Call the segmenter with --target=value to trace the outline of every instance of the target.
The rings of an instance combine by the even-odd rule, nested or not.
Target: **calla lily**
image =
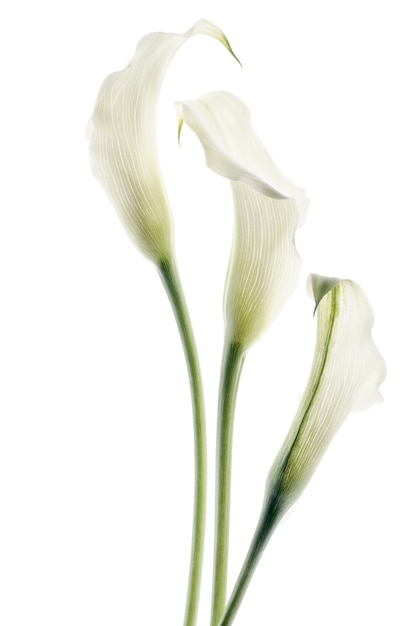
[[[238,344],[246,349],[261,335],[284,305],[296,286],[300,267],[300,259],[294,244],[295,231],[303,223],[309,202],[304,192],[279,171],[265,147],[253,130],[249,110],[239,98],[227,92],[212,92],[196,100],[178,103],[179,129],[184,121],[197,135],[204,149],[208,167],[231,181],[235,208],[234,237],[225,290],[224,302],[226,326],[226,336],[230,342]]]
[[[296,286],[301,262],[294,243],[295,231],[304,219],[308,203],[305,193],[280,172],[252,127],[249,110],[239,98],[227,92],[212,92],[194,101],[178,102],[179,134],[184,122],[195,132],[203,147],[208,167],[231,181],[235,211],[233,243],[224,294],[225,338],[219,396],[217,436],[215,549],[211,625],[217,626],[225,605],[227,581],[232,444],[235,406],[240,374],[247,349],[258,339],[282,308]]]
[[[378,387],[385,378],[385,364],[372,339],[373,312],[366,297],[359,285],[349,280],[341,280],[310,275],[308,287],[316,302],[317,324],[317,341],[309,380],[293,424],[269,474],[267,490],[279,499],[280,516],[299,496],[308,482],[332,439],[349,413],[365,409],[382,400]]]
[[[206,434],[202,382],[194,338],[175,262],[172,237],[172,221],[159,164],[156,131],[157,107],[162,81],[172,58],[182,45],[191,37],[198,34],[210,35],[219,41],[234,55],[226,36],[220,29],[206,20],[200,20],[185,34],[157,33],[149,34],[138,43],[133,59],[125,69],[107,76],[100,90],[89,127],[91,164],[94,174],[106,191],[133,242],[156,266],[172,305],[182,341],[188,369],[194,418],[195,470],[195,490],[193,532],[188,591],[184,622],[185,626],[195,626],[201,579],[204,538],[206,491]]]
[[[373,314],[367,298],[360,287],[352,281],[311,275],[308,282],[308,287],[316,302],[317,322],[317,339],[310,376],[294,421],[268,476],[263,509],[248,555],[220,625],[229,625],[232,621],[251,576],[268,541],[278,522],[300,495],[309,481],[332,439],[349,413],[365,409],[382,400],[378,387],[385,378],[385,364],[372,339]]]
[[[218,40],[233,54],[231,47],[224,33],[214,25],[206,20],[200,20],[185,34],[153,33],[146,36],[138,43],[134,57],[127,67],[121,71],[110,74],[105,80],[99,92],[88,130],[90,137],[90,154],[93,173],[102,185],[113,203],[124,226],[135,244],[147,257],[156,262],[170,257],[172,246],[172,222],[158,159],[156,129],[157,107],[162,82],[171,60],[180,47],[191,37],[198,34],[210,35]]]

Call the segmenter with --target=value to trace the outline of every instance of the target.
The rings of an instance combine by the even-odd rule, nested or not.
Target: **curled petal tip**
[[[314,315],[320,302],[334,286],[338,284],[341,280],[340,278],[323,276],[316,274],[310,274],[307,281],[307,290],[309,294],[315,302],[315,306],[313,314]]]
[[[186,101],[179,104],[184,121],[195,133],[203,146],[208,167],[231,182],[235,207],[234,239],[226,284],[224,299],[226,333],[231,339],[247,347],[259,338],[283,307],[298,282],[300,259],[294,243],[294,236],[308,203],[304,192],[279,171],[270,155],[252,127],[249,109],[239,98],[227,92],[220,91],[209,93],[194,101]]]
[[[196,133],[203,147],[208,167],[220,175],[231,180],[244,183],[264,195],[272,198],[293,200],[298,212],[297,223],[299,227],[304,221],[309,202],[304,190],[293,183],[279,170],[263,143],[253,129],[250,111],[243,101],[229,92],[215,90],[193,101],[183,101],[181,105],[185,123]]]
[[[180,105],[176,104],[177,120],[177,135],[178,145],[181,146],[181,140],[180,142],[181,137],[181,133],[183,126],[184,120],[182,115],[182,111]]]
[[[172,221],[158,157],[156,123],[158,102],[161,85],[171,60],[183,44],[193,35],[202,34],[214,37],[230,50],[227,39],[222,31],[206,20],[200,20],[186,34],[162,33],[151,33],[141,39],[137,45],[135,54],[127,67],[111,74],[105,79],[99,92],[88,131],[90,142],[90,155],[93,172],[109,196],[121,220],[134,243],[150,260],[157,262],[172,255]]]
[[[211,22],[205,19],[199,19],[196,23],[190,30],[187,34],[189,34],[191,30],[193,34],[201,33],[211,36],[219,41],[228,51],[239,64],[242,68],[242,64],[234,52],[227,37],[223,31]]]
[[[223,43],[229,52],[238,63],[240,66],[242,70],[243,68],[242,64],[241,62],[234,52],[226,36],[225,35]]]

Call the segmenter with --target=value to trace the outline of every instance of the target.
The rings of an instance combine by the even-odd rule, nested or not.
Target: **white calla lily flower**
[[[203,146],[208,167],[231,182],[235,211],[233,243],[224,293],[225,334],[218,407],[216,479],[215,545],[211,625],[217,626],[224,609],[227,586],[231,469],[234,413],[239,380],[246,351],[261,335],[283,307],[297,284],[301,261],[294,243],[295,231],[304,219],[308,203],[305,193],[278,170],[267,150],[253,130],[249,110],[239,98],[227,92],[212,92],[194,101],[177,103],[180,133],[184,122],[194,131]]]
[[[272,466],[267,479],[264,502],[259,522],[244,564],[219,626],[227,626],[232,623],[246,589],[269,539],[280,520],[299,497],[309,481],[333,438],[348,415],[352,412],[363,410],[382,400],[378,387],[383,382],[386,372],[385,363],[372,339],[373,312],[363,290],[353,281],[311,275],[307,285],[316,302],[317,324],[317,340],[309,380],[290,430]]]
[[[195,484],[192,541],[188,589],[184,621],[185,626],[195,626],[201,581],[204,540],[206,496],[206,434],[203,390],[197,352],[192,329],[175,261],[171,215],[160,168],[157,147],[157,106],[162,82],[171,60],[180,47],[191,37],[198,34],[206,34],[218,40],[235,56],[224,33],[207,20],[200,20],[185,34],[153,33],[146,36],[138,44],[133,59],[125,69],[108,76],[100,89],[88,130],[90,137],[90,155],[93,172],[107,193],[133,242],[156,266],[172,305],[182,341],[188,369],[193,412],[195,461]]]
[[[356,282],[313,275],[309,276],[308,287],[316,302],[317,325],[316,346],[309,380],[289,433],[270,471],[267,490],[279,493],[280,506],[286,509],[297,499],[309,481],[332,439],[349,413],[363,410],[383,400],[378,388],[385,378],[386,369],[385,363],[372,339],[373,312],[363,291]]]
[[[295,230],[303,223],[309,202],[303,189],[298,187],[279,171],[265,147],[253,130],[249,110],[239,98],[227,92],[212,92],[196,100],[178,103],[179,129],[184,121],[197,135],[204,149],[208,167],[231,181],[235,208],[234,238],[226,284],[224,301],[226,326],[226,336],[231,343],[236,343],[246,348],[257,340],[283,307],[297,284],[301,261],[294,243]]]
[[[172,228],[171,217],[159,163],[157,148],[156,125],[158,100],[163,78],[172,59],[181,46],[191,37],[198,34],[210,35],[218,40],[234,55],[226,36],[220,29],[206,20],[200,20],[185,34],[159,33],[150,33],[138,43],[134,57],[125,69],[111,74],[106,78],[99,92],[92,117],[87,130],[90,140],[90,154],[93,173],[104,188],[115,207],[122,222],[134,243],[145,255],[155,262],[169,257],[172,249]]]

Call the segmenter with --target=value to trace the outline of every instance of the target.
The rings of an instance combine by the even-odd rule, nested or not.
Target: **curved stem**
[[[229,343],[224,346],[220,383],[218,411],[217,437],[216,477],[215,543],[214,554],[212,605],[211,626],[217,626],[219,622],[224,609],[226,597],[229,537],[230,511],[230,494],[233,429],[236,397],[245,354],[239,343]]]
[[[205,414],[202,381],[196,347],[192,329],[175,261],[164,260],[159,263],[158,269],[160,276],[170,300],[177,323],[182,342],[187,365],[192,399],[194,431],[195,470],[193,529],[187,597],[184,621],[184,626],[194,626],[197,616],[200,591],[204,545],[206,505],[206,468],[207,462]]]

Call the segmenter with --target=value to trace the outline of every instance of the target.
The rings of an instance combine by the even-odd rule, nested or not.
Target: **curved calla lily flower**
[[[239,98],[227,92],[212,92],[196,100],[178,103],[179,130],[184,122],[195,132],[203,146],[208,167],[231,181],[235,208],[234,238],[224,296],[226,332],[229,342],[238,344],[246,349],[261,335],[284,305],[296,286],[301,262],[294,243],[295,230],[303,223],[309,201],[304,192],[279,171],[265,147],[253,130],[249,110]]]
[[[185,34],[153,33],[146,36],[138,43],[134,57],[126,68],[107,76],[99,92],[88,130],[90,137],[90,154],[93,173],[102,185],[113,203],[125,228],[135,244],[147,257],[156,262],[170,257],[172,245],[172,229],[171,218],[157,154],[156,122],[158,99],[162,82],[171,60],[180,47],[191,37],[198,34],[210,35],[218,40],[234,55],[226,36],[220,29],[206,20],[200,20]]]
[[[363,410],[382,400],[378,387],[384,380],[386,371],[385,364],[372,339],[373,314],[367,298],[360,287],[352,281],[311,275],[307,284],[316,302],[317,324],[317,339],[310,376],[293,423],[268,475],[264,503],[258,526],[241,573],[234,589],[220,625],[225,626],[231,624],[250,579],[265,547],[276,526],[286,512],[299,497],[312,476],[332,439],[348,415],[352,412]]]
[[[225,337],[219,395],[217,437],[215,547],[211,625],[217,626],[225,605],[227,583],[232,445],[235,404],[241,370],[247,349],[258,339],[282,308],[296,286],[301,262],[294,243],[295,231],[303,220],[308,203],[305,193],[279,171],[262,143],[252,128],[249,110],[239,98],[227,92],[212,92],[194,101],[178,103],[179,133],[184,122],[195,132],[205,151],[207,165],[213,170],[231,181],[235,211],[233,243],[224,293]]]
[[[372,340],[373,312],[362,289],[353,281],[322,277],[314,274],[309,277],[308,287],[316,302],[317,326],[317,341],[309,380],[297,413],[287,437],[270,471],[267,490],[278,497],[280,509],[287,510],[299,496],[310,479],[333,437],[349,413],[363,410],[382,400],[378,387],[384,381],[386,369],[384,361]]]
[[[132,61],[124,70],[109,75],[101,87],[89,127],[91,160],[93,172],[106,191],[134,244],[155,264],[173,307],[187,362],[193,407],[195,459],[195,490],[192,544],[188,590],[184,624],[194,626],[196,620],[201,579],[204,539],[206,491],[206,434],[202,382],[193,333],[174,258],[171,217],[158,159],[156,130],[157,106],[162,81],[172,58],[181,46],[191,37],[198,34],[210,35],[222,43],[234,56],[225,34],[209,21],[200,20],[185,34],[157,33],[149,34],[140,41]]]

